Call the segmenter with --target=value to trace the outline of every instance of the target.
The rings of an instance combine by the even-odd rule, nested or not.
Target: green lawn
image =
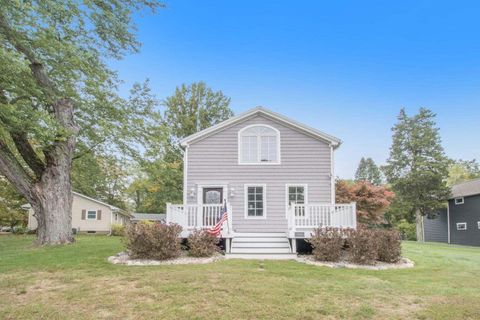
[[[371,319],[403,319],[407,318],[432,319],[480,319],[480,248],[404,242],[404,255],[415,261],[417,265],[414,269],[379,271],[336,269],[306,265],[291,261],[252,261],[230,260],[204,265],[132,267],[112,265],[105,261],[107,257],[122,250],[120,239],[115,237],[93,236],[80,236],[74,245],[49,248],[32,247],[32,236],[0,236],[0,319],[89,319],[93,318],[122,319],[156,318],[200,319],[207,318],[238,319],[281,319],[286,318],[313,319]]]

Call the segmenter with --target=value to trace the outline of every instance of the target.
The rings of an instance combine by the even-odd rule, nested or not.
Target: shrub
[[[378,252],[378,239],[376,239],[376,234],[375,230],[363,227],[358,227],[357,230],[353,230],[349,232],[348,236],[349,252],[349,259],[353,262],[358,264],[362,264],[369,265],[374,264],[377,258]]]
[[[312,253],[315,260],[322,261],[330,261],[335,262],[339,261],[342,255],[342,250],[344,242],[343,234],[340,229],[336,228],[316,228],[311,238],[307,240],[312,246]]]
[[[12,228],[11,232],[14,234],[23,234],[27,233],[28,229],[22,226],[16,226]]]
[[[114,236],[124,236],[125,234],[125,227],[123,225],[119,224],[113,224],[111,230],[111,235]]]
[[[416,225],[413,223],[409,223],[407,220],[403,219],[399,221],[399,222],[396,226],[396,227],[399,231],[402,239],[405,240],[416,240]]]
[[[376,236],[376,240],[378,245],[377,259],[384,262],[390,263],[394,263],[398,261],[401,257],[401,239],[400,235],[398,231],[393,229],[377,229],[375,232]]]
[[[219,244],[219,239],[211,234],[204,230],[196,230],[189,235],[188,239],[189,255],[196,257],[208,257],[219,251],[218,242]]]
[[[163,260],[175,258],[179,256],[181,252],[181,243],[180,234],[182,230],[182,227],[176,224],[148,223],[139,223],[137,224],[131,224],[126,227],[124,240],[126,248],[132,258],[149,259]]]

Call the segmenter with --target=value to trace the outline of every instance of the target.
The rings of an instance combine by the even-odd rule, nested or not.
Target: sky
[[[405,108],[411,116],[422,106],[434,111],[445,151],[451,159],[480,159],[480,1],[267,1],[170,1],[155,15],[147,14],[135,16],[138,38],[142,45],[140,53],[128,56],[120,61],[110,62],[125,84],[124,88],[148,78],[157,97],[163,99],[172,94],[178,85],[201,81],[231,97],[231,108],[237,114],[259,105],[268,108],[342,139],[343,143],[335,155],[335,174],[342,178],[352,178],[361,157],[372,157],[378,165],[383,165],[388,157],[391,143],[391,129],[401,108]]]

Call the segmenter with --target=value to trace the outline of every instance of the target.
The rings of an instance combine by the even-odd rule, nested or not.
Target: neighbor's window
[[[480,221],[477,222],[478,226],[478,229],[480,229]]]
[[[457,230],[467,230],[467,223],[465,222],[461,222],[463,223],[458,223],[456,224],[457,228]]]
[[[306,194],[305,186],[288,186],[288,204],[294,203],[297,204],[305,204]]]
[[[255,125],[246,127],[239,132],[239,162],[242,164],[265,164],[280,163],[280,134],[278,130],[272,127],[264,125]]]
[[[255,218],[259,218],[264,217],[265,209],[265,186],[246,186],[246,199],[247,217]]]
[[[98,219],[97,218],[97,211],[93,210],[89,210],[88,212],[87,210],[87,219],[92,220]]]
[[[458,198],[455,198],[454,200],[456,205],[460,204],[464,204],[464,198],[462,197]]]

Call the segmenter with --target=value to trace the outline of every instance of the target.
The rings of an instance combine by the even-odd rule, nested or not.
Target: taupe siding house
[[[79,233],[91,233],[110,234],[112,225],[116,224],[125,225],[130,219],[132,216],[125,211],[109,204],[73,191],[72,214],[72,229]],[[28,219],[28,229],[33,230],[37,229],[37,221],[34,215],[33,209],[28,204],[24,207],[28,210],[29,214]]]
[[[296,252],[296,239],[308,238],[314,228],[321,226],[356,227],[355,204],[335,204],[334,151],[342,144],[339,139],[262,107],[258,107],[185,138],[180,142],[184,152],[183,204],[167,204],[167,222],[174,222],[184,226],[182,236],[186,237],[193,229],[213,227],[225,205],[229,216],[222,229],[222,237],[226,239],[226,251],[230,254],[292,254]]]
[[[480,179],[475,179],[452,186],[452,196],[448,201],[447,208],[439,212],[436,216],[429,218],[423,217],[425,241],[444,242],[454,244],[480,246]]]

